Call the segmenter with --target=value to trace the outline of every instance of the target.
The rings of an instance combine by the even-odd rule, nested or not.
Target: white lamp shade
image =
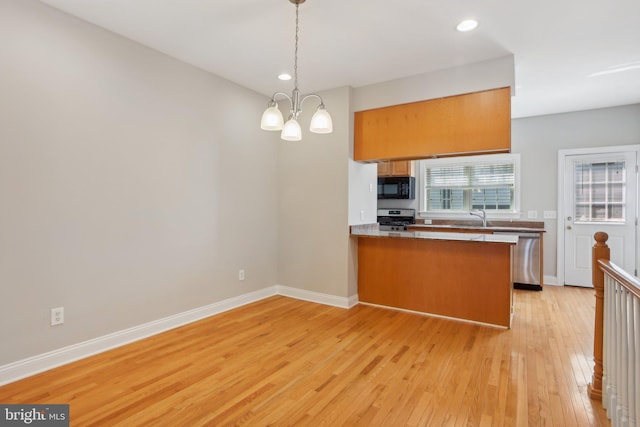
[[[283,130],[283,118],[282,114],[279,109],[275,106],[269,106],[264,112],[262,116],[261,123],[261,129],[266,130]]]
[[[332,132],[332,119],[329,113],[325,108],[319,107],[316,111],[312,117],[310,125],[310,131],[315,133],[322,134],[327,134]]]
[[[301,132],[301,128],[299,124],[295,119],[291,118],[284,125],[281,135],[281,139],[289,141],[300,141],[302,136]]]

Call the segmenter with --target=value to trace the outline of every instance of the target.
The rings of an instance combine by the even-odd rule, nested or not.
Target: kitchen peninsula
[[[518,236],[485,234],[408,231],[394,232],[380,231],[374,226],[353,226],[350,233],[358,238],[358,294],[360,302],[465,320],[509,328],[511,324],[512,304],[512,252],[518,240]]]

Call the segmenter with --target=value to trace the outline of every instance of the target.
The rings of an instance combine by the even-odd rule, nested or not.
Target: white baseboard
[[[559,286],[564,286],[560,283],[559,282],[557,276],[549,276],[545,275],[544,278],[544,285]]]
[[[358,303],[358,299],[357,295],[350,297],[342,297],[305,290],[280,285],[276,285],[276,293],[280,295],[311,302],[343,308],[350,308]]]
[[[0,367],[0,386],[86,357],[87,357],[136,341],[167,331],[171,329],[263,299],[276,294],[276,287],[272,287],[231,298],[205,306],[167,317],[93,339],[65,347],[5,365]]]
[[[38,355],[5,365],[0,366],[0,386],[106,351],[127,344],[239,307],[276,295],[280,295],[312,302],[344,308],[349,308],[357,304],[357,295],[349,298],[338,297],[279,285],[275,285],[261,290],[245,294],[137,326]]]

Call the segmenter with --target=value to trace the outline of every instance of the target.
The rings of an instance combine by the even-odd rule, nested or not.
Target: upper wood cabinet
[[[402,161],[383,161],[378,163],[378,176],[414,176],[414,161],[404,160]]]
[[[356,112],[354,120],[354,161],[377,161],[387,159],[415,159],[456,155],[509,152],[511,147],[511,127],[510,88],[503,88],[412,103]]]

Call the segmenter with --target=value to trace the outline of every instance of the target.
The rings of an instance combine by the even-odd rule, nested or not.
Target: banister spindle
[[[598,259],[610,260],[610,249],[606,243],[608,239],[608,234],[604,232],[598,232],[593,236],[596,242],[592,249],[592,281],[595,291],[595,296],[596,300],[595,309],[594,342],[594,371],[592,381],[588,386],[588,393],[591,399],[595,399],[602,400],[603,351],[603,319],[604,297],[604,272],[599,268]]]

